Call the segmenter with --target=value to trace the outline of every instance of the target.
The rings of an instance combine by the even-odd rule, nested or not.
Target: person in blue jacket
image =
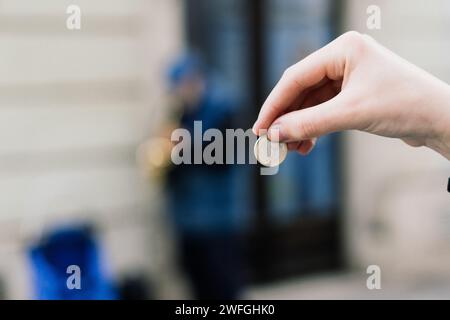
[[[199,299],[235,299],[240,297],[242,289],[242,266],[240,234],[242,223],[237,205],[236,188],[237,173],[235,166],[222,164],[184,164],[173,167],[168,174],[166,186],[170,212],[176,232],[180,261],[191,283],[195,297]],[[211,128],[219,129],[224,133],[225,129],[232,127],[234,112],[233,103],[221,85],[210,77],[201,61],[197,56],[190,54],[180,58],[170,69],[169,76],[172,94],[181,105],[181,114],[178,126],[188,130],[193,137],[194,121],[201,121],[203,132]],[[192,147],[191,157],[194,158],[194,148]]]

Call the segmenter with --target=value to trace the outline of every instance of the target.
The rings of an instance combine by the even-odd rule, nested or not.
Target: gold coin
[[[288,151],[287,144],[285,143],[273,142],[268,139],[267,135],[261,135],[256,142],[254,148],[254,153],[256,158],[259,163],[267,167],[275,167],[280,165],[286,158]]]

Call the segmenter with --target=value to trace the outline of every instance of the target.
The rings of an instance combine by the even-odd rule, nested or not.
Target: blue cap
[[[183,79],[189,76],[198,74],[202,75],[204,73],[203,66],[201,60],[198,56],[191,53],[189,53],[178,58],[169,69],[168,75],[169,81],[170,86],[174,87],[178,85]]]

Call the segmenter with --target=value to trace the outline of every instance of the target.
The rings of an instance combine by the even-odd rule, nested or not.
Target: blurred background
[[[445,188],[450,174],[449,162],[431,150],[410,148],[401,142],[354,132],[324,137],[310,156],[289,155],[276,176],[261,176],[257,165],[165,167],[164,143],[171,128],[189,127],[193,119],[201,119],[205,127],[250,129],[262,103],[284,69],[349,29],[370,34],[385,46],[442,79],[450,83],[450,3],[445,0],[422,1],[418,0],[159,0],[0,0],[0,299],[171,299],[204,298],[307,299],[450,298],[450,197]],[[81,30],[67,30],[67,6],[76,4],[81,10]],[[378,265],[381,270],[381,290],[369,290],[366,285],[368,265]],[[367,6],[376,4],[381,10],[381,30],[367,29]],[[81,290],[71,290],[66,286],[71,264],[81,267]]]

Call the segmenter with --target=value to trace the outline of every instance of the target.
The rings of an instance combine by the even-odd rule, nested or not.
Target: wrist
[[[427,142],[426,145],[430,148],[436,151],[445,157],[450,161],[450,85],[445,84],[445,86],[441,92],[442,93],[440,101],[441,103],[435,105],[433,109],[435,110],[434,114],[434,118],[432,122],[434,123],[434,130],[433,134]]]
[[[439,153],[449,160],[450,160],[450,132],[445,132],[440,138],[430,141],[430,142],[427,146],[432,149]]]

